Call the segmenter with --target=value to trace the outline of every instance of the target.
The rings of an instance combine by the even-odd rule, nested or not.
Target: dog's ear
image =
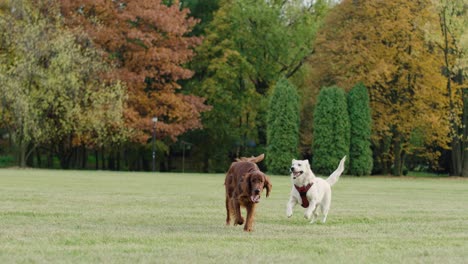
[[[251,189],[251,183],[250,181],[251,173],[247,173],[243,175],[239,183],[243,194],[244,193],[245,193],[250,195]]]
[[[271,182],[268,176],[264,175],[264,188],[265,188],[267,192],[266,193],[266,197],[269,197],[270,191],[271,193],[272,186]]]

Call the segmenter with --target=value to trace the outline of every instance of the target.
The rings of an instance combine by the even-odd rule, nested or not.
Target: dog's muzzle
[[[293,179],[295,179],[303,174],[304,171],[295,171],[294,167],[291,167],[290,169]]]
[[[252,202],[257,203],[260,201],[260,190],[257,189],[255,190],[254,191],[250,198]]]

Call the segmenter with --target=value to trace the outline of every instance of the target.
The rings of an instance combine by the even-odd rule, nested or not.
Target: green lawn
[[[272,176],[273,189],[270,198],[263,197],[258,207],[253,233],[242,232],[242,227],[224,226],[225,216],[223,174],[137,173],[78,171],[0,169],[0,263],[314,263],[467,263],[468,256],[468,180],[448,178],[423,178],[343,177],[333,188],[332,207],[326,224],[310,224],[303,217],[303,208],[297,206],[291,219],[285,218],[285,207],[290,191],[289,176]]]

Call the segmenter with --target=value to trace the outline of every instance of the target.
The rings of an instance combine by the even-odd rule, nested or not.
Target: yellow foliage
[[[438,15],[432,11],[430,1],[408,1],[404,0],[388,1],[359,1],[345,0],[329,13],[326,26],[318,33],[316,53],[310,60],[315,76],[319,75],[319,87],[336,84],[348,90],[361,80],[369,89],[373,121],[373,140],[375,145],[381,145],[390,140],[391,144],[381,154],[381,160],[392,160],[411,151],[410,135],[416,128],[423,128],[425,143],[447,148],[449,121],[447,114],[448,100],[445,88],[446,81],[440,70],[443,63],[441,53],[426,41],[424,29],[427,23],[438,24]],[[431,153],[432,158],[439,156]]]

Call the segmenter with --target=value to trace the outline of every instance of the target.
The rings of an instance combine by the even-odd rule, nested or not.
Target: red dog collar
[[[313,184],[314,183],[309,183],[309,184],[305,186],[299,187],[296,185],[294,185],[296,189],[299,193],[301,197],[302,201],[302,207],[307,208],[309,206],[309,202],[306,196],[307,192],[311,187]]]

